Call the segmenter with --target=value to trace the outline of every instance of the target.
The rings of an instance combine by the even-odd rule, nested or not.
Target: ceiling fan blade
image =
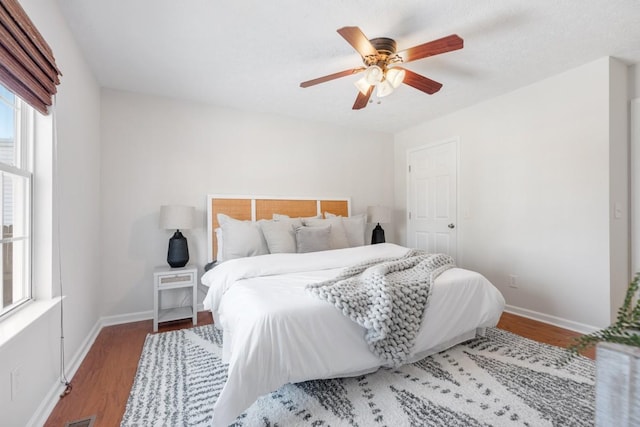
[[[404,63],[417,60],[436,55],[463,48],[464,44],[463,39],[456,35],[451,35],[446,37],[412,47],[397,53],[403,60]]]
[[[321,77],[311,80],[300,83],[300,87],[304,88],[322,83],[333,80],[339,78],[351,75],[356,74],[365,70],[365,67],[358,67],[360,68],[351,69]]]
[[[369,56],[373,55],[373,56],[377,55],[377,51],[368,39],[358,27],[344,27],[337,30],[337,31],[359,54],[363,57]]]
[[[355,102],[352,108],[354,110],[358,110],[366,107],[368,103],[370,97],[374,89],[374,85],[371,85],[368,90],[366,94],[362,94],[362,92],[358,91],[358,94]]]
[[[442,86],[442,84],[416,73],[406,69],[404,69],[405,73],[406,73],[404,78],[403,83],[415,88],[428,94],[433,94],[439,91]]]

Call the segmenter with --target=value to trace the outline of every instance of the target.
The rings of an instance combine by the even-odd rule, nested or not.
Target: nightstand
[[[158,323],[181,319],[192,318],[194,327],[197,323],[197,267],[186,266],[182,268],[158,267],[154,269],[154,308],[153,331],[157,333],[158,327]],[[168,308],[160,308],[161,293],[166,290],[191,288],[191,306],[187,306]]]

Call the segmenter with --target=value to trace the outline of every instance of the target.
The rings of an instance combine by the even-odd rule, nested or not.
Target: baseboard
[[[148,320],[153,319],[153,310],[140,312],[132,313],[110,316],[105,316],[100,319],[101,323],[101,327],[110,326],[134,322]],[[203,304],[198,304],[197,311],[199,312],[204,310]]]
[[[105,316],[100,319],[101,327],[111,326],[116,325],[135,322],[148,320],[153,318],[153,310],[131,313],[109,316]]]
[[[534,320],[553,325],[562,328],[574,331],[583,334],[589,334],[602,329],[600,328],[576,322],[539,312],[510,305],[506,305],[504,311]]]

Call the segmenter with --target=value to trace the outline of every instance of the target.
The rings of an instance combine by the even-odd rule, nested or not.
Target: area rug
[[[594,426],[594,361],[583,357],[577,358],[564,367],[557,367],[556,363],[564,354],[562,349],[532,341],[499,329],[489,328],[485,336],[397,369],[382,369],[367,375],[344,379],[318,380],[286,385],[271,394],[262,397],[237,419],[234,426],[447,426]],[[226,366],[220,360],[222,335],[211,325],[147,336],[121,426],[208,426],[211,421],[214,403],[226,380]]]

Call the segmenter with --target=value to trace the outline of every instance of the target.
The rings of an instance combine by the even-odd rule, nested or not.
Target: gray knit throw
[[[365,338],[371,351],[380,358],[385,366],[399,367],[408,357],[413,346],[424,315],[433,281],[444,271],[455,266],[454,261],[450,256],[443,254],[430,254],[424,251],[414,249],[401,258],[383,258],[373,259],[347,268],[336,278],[319,283],[307,285],[306,289],[320,298],[334,305],[346,316],[366,329]]]

